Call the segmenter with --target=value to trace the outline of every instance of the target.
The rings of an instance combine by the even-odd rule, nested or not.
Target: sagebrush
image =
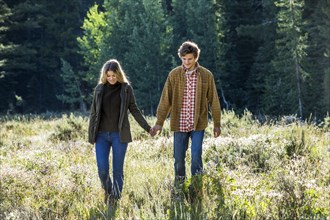
[[[248,112],[239,117],[233,112],[224,112],[222,119],[222,136],[216,139],[212,138],[212,124],[207,128],[203,148],[204,172],[191,179],[189,174],[190,152],[187,153],[188,179],[181,185],[174,187],[172,136],[167,121],[161,135],[152,138],[130,118],[134,142],[129,144],[125,165],[125,182],[123,196],[116,208],[110,211],[103,203],[103,195],[97,174],[94,147],[87,143],[87,133],[88,117],[76,114],[64,114],[59,116],[46,118],[35,116],[2,117],[0,129],[1,186],[0,197],[0,219],[107,219],[111,218],[124,219],[330,219],[330,143],[329,118],[325,118],[322,123],[316,124],[294,120],[289,122],[279,120],[260,123]],[[155,118],[147,117],[148,122],[153,125]]]

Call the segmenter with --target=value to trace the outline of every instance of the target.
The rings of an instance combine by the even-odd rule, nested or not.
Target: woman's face
[[[118,80],[117,79],[116,74],[112,71],[107,71],[106,76],[107,74],[107,81],[112,85],[116,84]]]

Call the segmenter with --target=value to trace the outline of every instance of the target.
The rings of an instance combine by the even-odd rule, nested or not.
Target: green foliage
[[[304,6],[304,1],[299,0],[289,2],[280,0],[275,2],[275,4],[279,9],[277,16],[278,21],[276,30],[277,34],[277,37],[275,41],[276,55],[272,61],[276,72],[269,77],[268,86],[270,86],[266,88],[268,97],[274,96],[275,102],[270,101],[268,106],[265,107],[274,111],[280,106],[279,110],[276,114],[297,114],[301,117],[304,117],[303,102],[304,97],[303,96],[302,89],[305,79],[308,75],[303,66],[303,61],[306,56],[307,41],[308,35],[303,29],[304,25],[305,25],[302,17]]]
[[[68,62],[76,76],[82,99],[79,103],[81,110],[85,111],[84,103],[91,103],[93,89],[97,83],[102,63],[111,58],[116,58],[121,62],[135,90],[138,105],[147,115],[154,115],[165,79],[169,71],[181,63],[176,54],[178,47],[185,40],[194,40],[201,48],[200,64],[210,69],[214,75],[222,107],[242,114],[246,108],[255,114],[280,115],[296,114],[300,117],[306,117],[312,114],[315,119],[323,118],[330,109],[329,75],[329,12],[330,8],[329,1],[325,0],[314,2],[310,0],[279,1],[263,0],[231,1],[225,0],[207,1],[153,0],[123,1],[115,0],[99,1],[73,0],[69,2],[65,1],[16,1],[2,0],[0,10],[0,97],[3,101],[0,105],[0,111],[11,113],[40,112],[70,109],[71,105],[62,101],[78,98],[76,92],[68,92],[69,87],[61,76],[62,71],[61,58]],[[60,95],[66,95],[60,100],[55,97]]]
[[[1,67],[0,88],[1,86],[1,98],[5,104],[0,105],[0,112],[14,109],[14,113],[37,112],[44,112],[48,110],[58,110],[65,107],[55,96],[63,93],[62,88],[62,82],[60,77],[61,69],[60,57],[72,65],[75,72],[79,72],[82,59],[77,53],[78,49],[76,38],[80,31],[80,27],[88,5],[84,0],[60,1],[25,1],[4,1],[9,5],[10,15],[4,13],[5,17],[1,26],[4,32],[1,32],[1,38],[0,60],[4,61]],[[26,104],[22,106],[16,106],[15,96],[21,97]]]
[[[6,21],[11,15],[11,10],[3,0],[0,0],[0,85],[4,85],[0,87],[0,94],[1,100],[3,100],[4,101],[0,103],[0,109],[4,109],[9,108],[8,102],[9,100],[11,97],[13,102],[14,99],[12,93],[10,98],[9,98],[7,95],[11,87],[11,83],[13,83],[9,81],[8,83],[3,83],[6,78],[7,80],[7,75],[4,71],[3,69],[6,64],[8,61],[7,55],[9,51],[13,49],[16,46],[11,42],[5,42],[6,40],[5,36],[7,31],[8,31],[8,26],[6,26]],[[12,103],[12,107],[14,107],[13,105]]]
[[[309,40],[308,44],[310,45],[307,51],[308,55],[305,66],[309,69],[306,70],[310,73],[310,77],[307,78],[308,82],[305,89],[306,97],[306,103],[313,103],[313,105],[306,105],[308,112],[324,112],[321,114],[325,115],[329,112],[330,108],[330,72],[329,68],[330,60],[329,53],[330,55],[330,39],[329,35],[330,29],[330,1],[323,0],[316,3],[312,2],[308,6],[313,13],[310,15],[311,19],[306,29],[307,29],[309,36]]]
[[[70,104],[72,110],[76,110],[77,103],[79,107],[79,104],[84,106],[84,104],[82,94],[80,87],[80,83],[78,75],[72,70],[72,66],[66,61],[63,59],[61,59],[62,65],[62,69],[61,67],[62,72],[61,76],[63,80],[64,84],[64,94],[59,95],[55,96],[60,100],[65,103]],[[85,111],[82,112],[86,112],[86,109]]]
[[[169,41],[171,33],[168,33],[163,12],[161,3],[149,0],[145,1],[120,1],[117,3],[114,1],[106,1],[103,8],[109,8],[105,15],[105,22],[112,25],[107,26],[107,30],[104,36],[101,47],[100,58],[103,62],[111,58],[115,58],[120,61],[126,74],[127,74],[134,89],[138,104],[143,111],[147,114],[154,115],[166,76],[165,72],[169,72],[168,61],[170,58],[167,54]]]
[[[323,124],[324,128],[329,129],[330,127],[330,117],[328,116],[324,118],[324,126]]]
[[[104,12],[99,11],[99,6],[95,3],[89,10],[83,24],[82,28],[84,31],[84,35],[77,38],[79,45],[79,49],[80,47],[79,53],[83,55],[85,68],[84,75],[80,80],[86,84],[88,90],[86,91],[90,92],[90,88],[94,87],[98,81],[99,74],[102,64],[100,60],[101,52],[101,45],[104,38],[105,32],[109,29],[109,25],[106,24]],[[90,102],[92,100],[88,99]]]
[[[55,141],[72,141],[79,140],[84,139],[82,140],[87,140],[87,127],[86,118],[85,118],[81,116],[75,116],[75,115],[71,113],[68,118],[68,116],[64,114],[61,120],[61,123],[56,126],[55,128],[55,132],[50,136],[50,140]]]
[[[222,55],[217,63],[218,63],[220,73],[221,85],[223,85],[224,94],[227,100],[227,108],[231,109],[238,110],[237,106],[245,106],[239,109],[240,112],[244,111],[244,107],[249,106],[248,88],[251,69],[254,61],[249,58],[254,57],[260,43],[259,37],[251,37],[254,36],[263,36],[264,30],[260,28],[260,32],[258,31],[251,33],[255,28],[254,28],[262,23],[264,18],[261,13],[262,11],[259,5],[261,3],[257,1],[215,1],[222,6],[217,11],[222,22],[221,30],[220,41],[220,47]]]
[[[214,201],[217,197],[219,206],[212,206],[214,210],[227,210],[220,213],[235,213],[238,219],[264,218],[279,219],[306,218],[326,218],[329,214],[329,210],[319,207],[329,203],[324,201],[324,196],[320,190],[316,185],[318,172],[329,173],[329,164],[326,165],[324,159],[324,151],[326,147],[319,138],[322,136],[326,138],[327,134],[313,126],[292,123],[291,125],[271,126],[264,125],[257,129],[259,135],[251,135],[243,139],[240,134],[223,137],[222,141],[215,141],[214,145],[210,144],[205,156],[211,169],[208,170],[206,174],[209,179],[211,192],[219,192],[213,196]],[[250,129],[250,127],[241,127],[241,130]]]
[[[103,193],[98,177],[94,148],[86,142],[87,128],[87,117],[76,115],[30,116],[1,117],[0,136],[1,143],[0,150],[1,165],[0,182],[0,219],[105,219],[109,218],[128,219],[292,219],[326,219],[330,215],[329,202],[330,172],[329,155],[329,128],[296,121],[288,123],[286,119],[262,125],[253,119],[251,113],[247,112],[239,117],[230,111],[223,114],[224,127],[220,138],[205,137],[203,151],[204,173],[190,177],[190,150],[187,151],[187,180],[174,187],[173,158],[173,134],[165,131],[159,136],[152,138],[130,117],[134,141],[129,144],[125,162],[125,182],[123,196],[116,207],[110,210],[103,203]],[[155,118],[147,117],[149,124],[155,123]]]
[[[300,219],[309,218],[325,218],[328,214],[324,208],[316,207],[315,202],[323,202],[319,200],[322,196],[318,190],[316,189],[313,170],[310,166],[314,165],[307,162],[305,157],[297,157],[293,160],[289,161],[289,163],[285,165],[284,171],[279,170],[276,178],[277,186],[278,190],[282,192],[282,198],[280,198],[279,213],[280,218],[296,218]]]
[[[248,81],[246,83],[246,87],[248,95],[247,100],[246,108],[255,113],[256,114],[265,114],[265,106],[269,102],[271,98],[267,95],[263,96],[266,89],[269,84],[275,81],[269,82],[267,80],[267,76],[272,75],[275,70],[271,63],[272,58],[275,54],[275,45],[269,42],[274,42],[276,37],[276,23],[274,22],[276,19],[277,9],[273,3],[273,1],[263,1],[253,7],[257,12],[254,14],[262,20],[255,19],[257,20],[251,24],[241,25],[237,28],[239,36],[243,37],[243,36],[252,38],[254,41],[258,42],[259,46],[255,53],[255,61],[251,67],[251,71],[248,77]],[[267,113],[271,113],[268,110]]]

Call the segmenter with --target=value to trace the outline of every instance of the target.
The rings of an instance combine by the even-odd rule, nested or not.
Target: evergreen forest
[[[171,69],[182,64],[176,52],[183,41],[190,40],[196,42],[201,50],[199,64],[209,69],[214,76],[222,108],[240,113],[247,110],[258,116],[271,116],[294,115],[300,118],[322,118],[328,114],[330,109],[330,0],[324,0],[166,0],[96,0],[92,1],[84,0],[57,1],[39,0],[0,0],[0,113],[8,114],[77,111],[88,112],[94,88],[98,82],[101,67],[106,60],[113,58],[119,60],[133,87],[138,105],[145,115],[155,115],[158,103],[166,77]]]

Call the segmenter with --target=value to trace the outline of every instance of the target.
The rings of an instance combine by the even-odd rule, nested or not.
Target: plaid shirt
[[[213,119],[213,123],[214,127],[221,127],[221,111],[219,99],[213,75],[208,69],[199,65],[197,69],[197,81],[195,101],[194,120],[194,130],[197,131],[203,130],[207,128],[209,122],[208,117],[208,112],[210,112]],[[180,115],[181,111],[185,85],[186,85],[185,71],[183,70],[182,65],[180,65],[171,70],[169,73],[164,86],[157,109],[157,118],[156,125],[163,126],[165,121],[170,113],[170,129],[175,132],[179,130]]]
[[[185,71],[185,77],[186,81],[185,83],[183,99],[181,112],[180,115],[179,127],[179,131],[184,132],[189,132],[193,130],[194,130],[194,116],[195,102],[195,98],[197,83],[197,69],[198,65],[197,62],[195,68],[191,71],[189,71],[183,67]]]

